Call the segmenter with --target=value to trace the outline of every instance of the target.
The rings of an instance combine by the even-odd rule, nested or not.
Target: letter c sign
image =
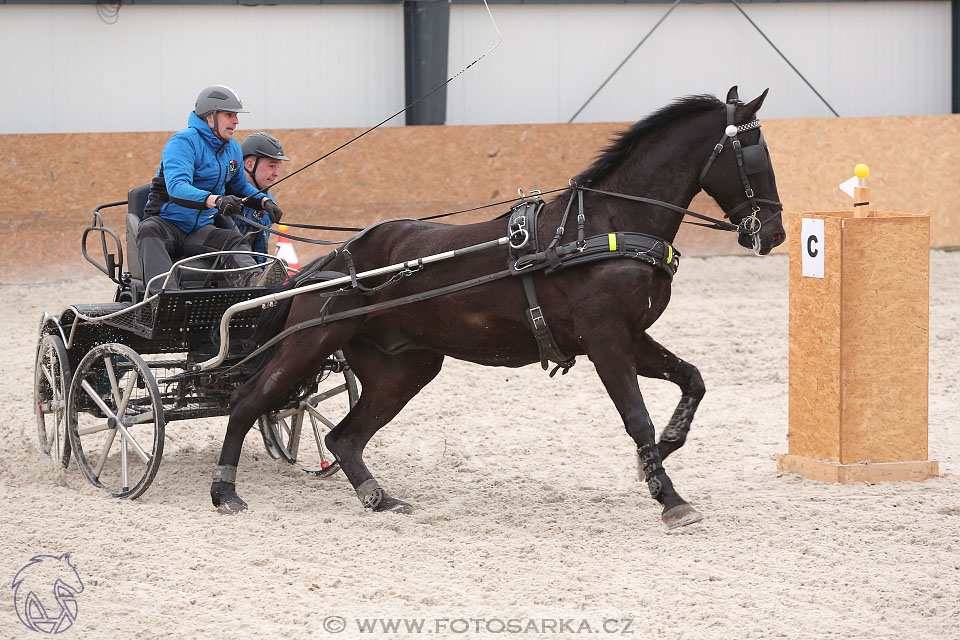
[[[803,218],[801,226],[802,276],[807,277],[824,278],[824,219]]]

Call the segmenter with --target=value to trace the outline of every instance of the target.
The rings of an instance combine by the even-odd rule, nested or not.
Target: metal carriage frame
[[[147,287],[124,270],[124,247],[118,235],[103,223],[102,209],[131,204],[127,200],[103,204],[94,209],[92,225],[85,230],[81,242],[82,256],[118,286],[113,302],[69,305],[57,314],[45,313],[40,321],[35,371],[34,402],[41,451],[65,469],[74,459],[89,482],[118,498],[137,498],[151,485],[162,459],[166,425],[171,422],[229,415],[229,396],[255,371],[248,365],[235,366],[254,350],[254,332],[265,305],[255,305],[228,318],[222,365],[200,371],[196,364],[220,352],[221,319],[228,308],[263,297],[266,287],[230,287],[224,276],[238,270],[218,268],[226,251],[187,257],[175,263],[157,294],[144,296]],[[356,379],[341,353],[337,352],[295,390],[277,402],[278,409],[258,419],[266,452],[321,477],[333,475],[340,465],[324,446],[323,437],[356,402],[360,394]],[[166,285],[177,270],[193,275],[192,288],[170,289]],[[102,262],[91,256],[86,244],[89,236],[99,236]],[[128,221],[127,246],[136,241]],[[264,253],[263,259],[284,262]]]

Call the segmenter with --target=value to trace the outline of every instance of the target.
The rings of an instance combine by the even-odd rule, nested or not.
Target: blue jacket
[[[185,232],[190,233],[200,227],[212,224],[216,209],[206,207],[205,200],[210,195],[224,195],[228,185],[234,194],[245,196],[257,194],[257,189],[248,183],[244,174],[241,145],[235,140],[225,141],[215,136],[205,121],[191,111],[188,121],[188,127],[173,135],[163,149],[162,160],[157,174],[152,183],[151,191],[144,215],[158,215],[174,224]]]
[[[257,229],[251,225],[246,225],[241,221],[237,221],[238,229],[245,234],[256,231],[257,233],[251,238],[251,247],[254,252],[267,253],[267,243],[270,233],[269,231]],[[269,215],[266,211],[258,211],[245,206],[242,213],[243,217],[249,219],[256,221],[260,224],[268,227],[272,225],[272,221]],[[261,263],[266,261],[266,259],[258,256],[254,258]],[[267,196],[276,203],[275,197],[268,193]],[[262,217],[257,218],[258,215]]]

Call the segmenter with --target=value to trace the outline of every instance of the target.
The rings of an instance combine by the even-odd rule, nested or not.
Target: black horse
[[[245,435],[258,418],[315,372],[330,354],[341,348],[363,388],[358,403],[326,437],[327,448],[336,456],[364,506],[377,511],[409,511],[411,506],[385,493],[361,458],[367,441],[439,373],[445,356],[489,366],[521,367],[542,359],[526,315],[529,305],[520,277],[508,277],[411,304],[375,310],[296,332],[282,340],[256,374],[233,395],[227,431],[211,491],[213,503],[226,514],[246,507],[235,491],[235,473]],[[588,169],[573,179],[571,190],[543,206],[537,229],[541,240],[554,237],[577,186],[585,186],[583,232],[587,237],[614,232],[640,232],[672,243],[684,215],[679,211],[703,188],[739,227],[739,243],[764,255],[784,240],[775,178],[755,116],[767,93],[744,105],[734,86],[723,103],[711,95],[683,98],[645,118],[615,138]],[[675,356],[645,333],[668,306],[672,274],[662,266],[633,259],[609,259],[533,276],[540,307],[560,353],[589,356],[634,441],[651,495],[663,506],[662,519],[669,528],[702,520],[700,514],[677,494],[661,462],[683,444],[705,387],[697,368]],[[335,252],[322,261],[323,269],[362,271],[489,241],[507,233],[504,219],[462,226],[402,220],[380,225],[349,242],[349,252]],[[301,294],[277,307],[273,332],[316,318],[451,285],[503,270],[509,258],[503,245],[425,268],[374,294],[325,297],[318,293]],[[682,399],[658,441],[638,384],[638,376],[671,380],[681,388]],[[564,242],[576,239],[578,230],[572,221],[561,235]],[[660,205],[629,198],[622,195],[660,200]],[[672,247],[667,262],[676,265]]]

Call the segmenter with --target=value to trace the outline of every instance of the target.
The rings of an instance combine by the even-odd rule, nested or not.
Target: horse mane
[[[613,173],[648,135],[682,117],[705,111],[721,109],[724,105],[716,96],[707,94],[680,97],[670,104],[650,114],[624,131],[618,133],[598,155],[592,165],[574,178],[577,183],[583,185],[601,180]]]

